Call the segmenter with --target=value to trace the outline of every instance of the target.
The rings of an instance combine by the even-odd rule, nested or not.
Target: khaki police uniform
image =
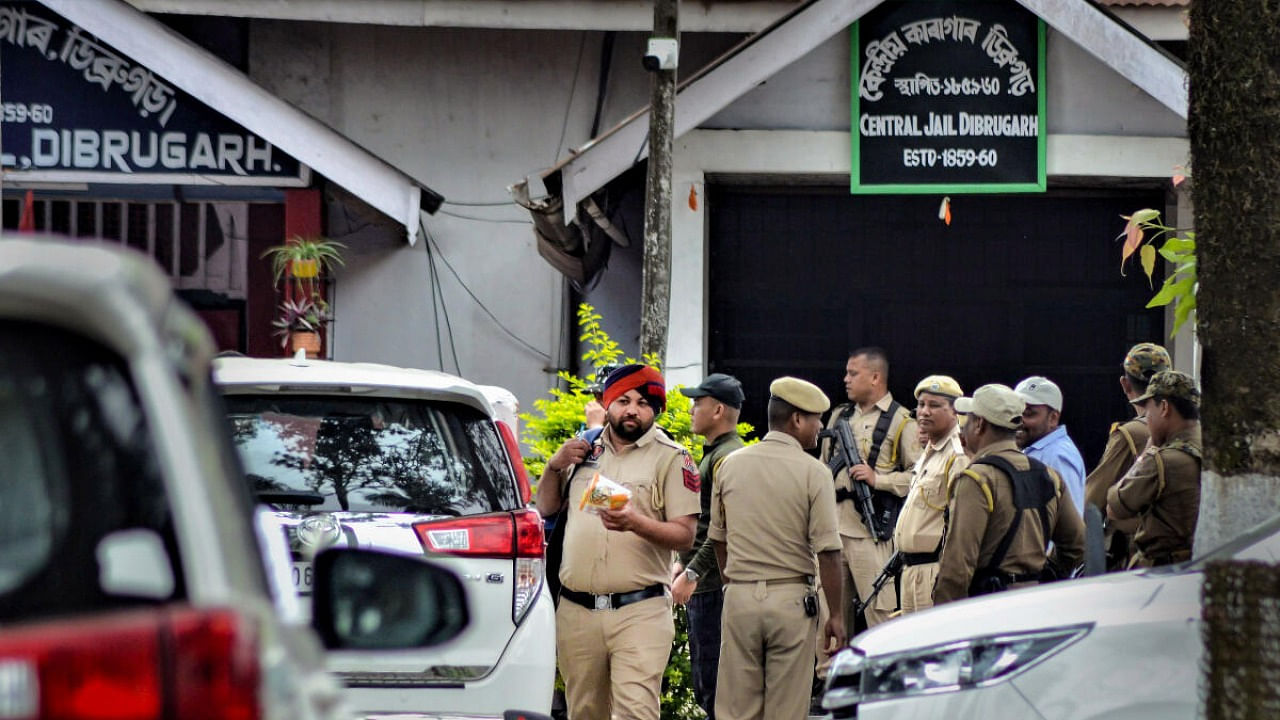
[[[708,538],[726,545],[725,575],[728,579],[724,599],[721,656],[717,684],[716,715],[719,720],[735,720],[746,718],[797,720],[807,715],[818,617],[805,615],[804,597],[814,592],[811,580],[818,553],[839,550],[834,491],[827,468],[803,451],[798,441],[784,432],[770,431],[761,442],[730,454],[721,464],[714,493]]]
[[[1010,462],[1016,470],[1030,468],[1029,459],[1019,451],[1013,439],[991,443],[975,456],[970,465],[952,483],[948,509],[947,527],[933,597],[934,605],[967,597],[975,572],[989,564],[1015,516],[1012,479],[995,466],[977,463],[984,457],[997,454]],[[1055,487],[1055,496],[1047,504],[1051,538],[1045,538],[1039,514],[1035,509],[1025,510],[1017,532],[998,570],[1016,579],[1014,586],[1034,585],[1046,562],[1045,549],[1049,540],[1054,542],[1057,568],[1074,568],[1083,556],[1084,531],[1082,519],[1057,472],[1050,468],[1049,473]]]
[[[569,716],[574,720],[591,720],[615,718],[655,720],[659,719],[661,683],[674,633],[668,587],[671,551],[649,542],[635,533],[608,531],[597,516],[579,509],[580,499],[596,471],[630,489],[632,510],[659,521],[700,513],[699,479],[685,450],[655,425],[634,444],[616,451],[607,427],[585,461],[573,468],[564,497],[569,506],[560,574],[563,590],[557,610],[557,661],[565,682]]]
[[[874,582],[894,552],[893,540],[877,542],[865,525],[852,500],[838,503],[837,512],[843,555],[859,600],[867,597]],[[890,492],[904,498],[910,489],[913,467],[921,454],[917,426],[903,407],[890,423],[876,460],[876,490]],[[870,453],[873,433],[882,413],[887,412],[894,399],[888,392],[865,413],[855,405],[848,421],[859,452],[864,462]],[[891,580],[884,585],[878,597],[864,612],[868,627],[884,622],[897,607],[897,592]],[[835,480],[835,488],[850,490],[853,482],[847,472],[842,472]],[[836,427],[848,404],[833,409],[827,424],[828,428]],[[824,442],[822,458],[825,463],[832,453],[830,440]],[[847,618],[847,627],[852,628],[851,618]],[[854,593],[845,593],[846,598],[852,598]]]
[[[1086,502],[1099,508],[1105,514],[1108,492],[1112,486],[1120,481],[1146,446],[1150,433],[1145,417],[1137,417],[1126,422],[1113,424],[1101,459],[1098,465],[1086,478]]]
[[[903,563],[900,585],[901,609],[904,614],[933,607],[932,594],[938,571],[938,560],[944,532],[944,513],[947,507],[949,485],[969,466],[960,439],[960,429],[957,424],[947,436],[936,442],[929,441],[914,468],[912,482],[895,530],[894,541]]]
[[[1099,508],[1103,518],[1106,518],[1107,492],[1124,477],[1146,445],[1150,434],[1145,417],[1137,417],[1126,422],[1113,424],[1103,455],[1097,467],[1086,477],[1085,502]],[[1108,555],[1107,566],[1109,570],[1122,569],[1126,566],[1132,543],[1132,527],[1122,528],[1125,524],[1112,521],[1105,524],[1104,546]]]
[[[1136,518],[1137,526],[1134,535],[1135,552],[1130,562],[1129,567],[1147,567],[1189,560],[1197,521],[1200,501],[1201,435],[1199,423],[1172,435],[1162,446],[1145,450],[1122,480],[1108,491],[1107,509],[1120,520]]]

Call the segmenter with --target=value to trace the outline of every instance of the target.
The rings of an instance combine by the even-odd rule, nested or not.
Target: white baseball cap
[[[1052,381],[1042,376],[1031,376],[1018,383],[1014,390],[1028,405],[1045,405],[1056,411],[1061,412],[1063,399],[1060,388]]]

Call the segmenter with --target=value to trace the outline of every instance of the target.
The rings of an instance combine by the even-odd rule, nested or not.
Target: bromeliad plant
[[[1128,222],[1122,235],[1125,239],[1122,251],[1121,273],[1124,274],[1124,265],[1136,251],[1143,270],[1151,285],[1157,256],[1162,257],[1173,265],[1173,269],[1159,290],[1145,307],[1152,308],[1174,304],[1174,322],[1171,335],[1175,335],[1188,320],[1194,321],[1198,286],[1195,231],[1181,230],[1160,223],[1160,212],[1153,209],[1142,209],[1129,216],[1121,216]]]
[[[282,347],[289,349],[293,337],[302,333],[306,337],[296,338],[310,354],[319,352],[320,344],[319,336],[325,325],[332,320],[319,278],[321,274],[327,274],[344,263],[340,253],[346,247],[341,243],[323,238],[311,238],[295,235],[284,244],[270,248],[261,257],[271,258],[275,283],[279,284],[286,275],[294,280],[293,285],[284,287],[285,299],[279,307],[279,314],[273,322],[276,335],[281,337]]]
[[[274,334],[281,338],[281,348],[288,348],[291,336],[297,333],[319,333],[331,320],[327,304],[320,298],[301,297],[303,298],[288,298],[281,302],[277,319],[273,321]]]

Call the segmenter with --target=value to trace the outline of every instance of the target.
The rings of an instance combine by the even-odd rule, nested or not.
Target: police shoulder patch
[[[682,452],[682,466],[683,482],[686,488],[694,492],[699,492],[701,485],[700,475],[697,468],[688,452]]]

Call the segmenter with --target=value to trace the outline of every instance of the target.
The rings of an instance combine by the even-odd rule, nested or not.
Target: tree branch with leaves
[[[1173,269],[1165,279],[1160,289],[1147,304],[1147,308],[1167,306],[1172,303],[1174,307],[1174,323],[1171,334],[1175,335],[1188,320],[1194,321],[1198,286],[1195,232],[1168,226],[1160,222],[1160,212],[1150,208],[1140,210],[1129,216],[1122,216],[1127,222],[1121,235],[1125,240],[1122,250],[1121,274],[1124,275],[1125,263],[1137,252],[1142,269],[1152,284],[1157,257],[1162,257],[1172,265]]]

